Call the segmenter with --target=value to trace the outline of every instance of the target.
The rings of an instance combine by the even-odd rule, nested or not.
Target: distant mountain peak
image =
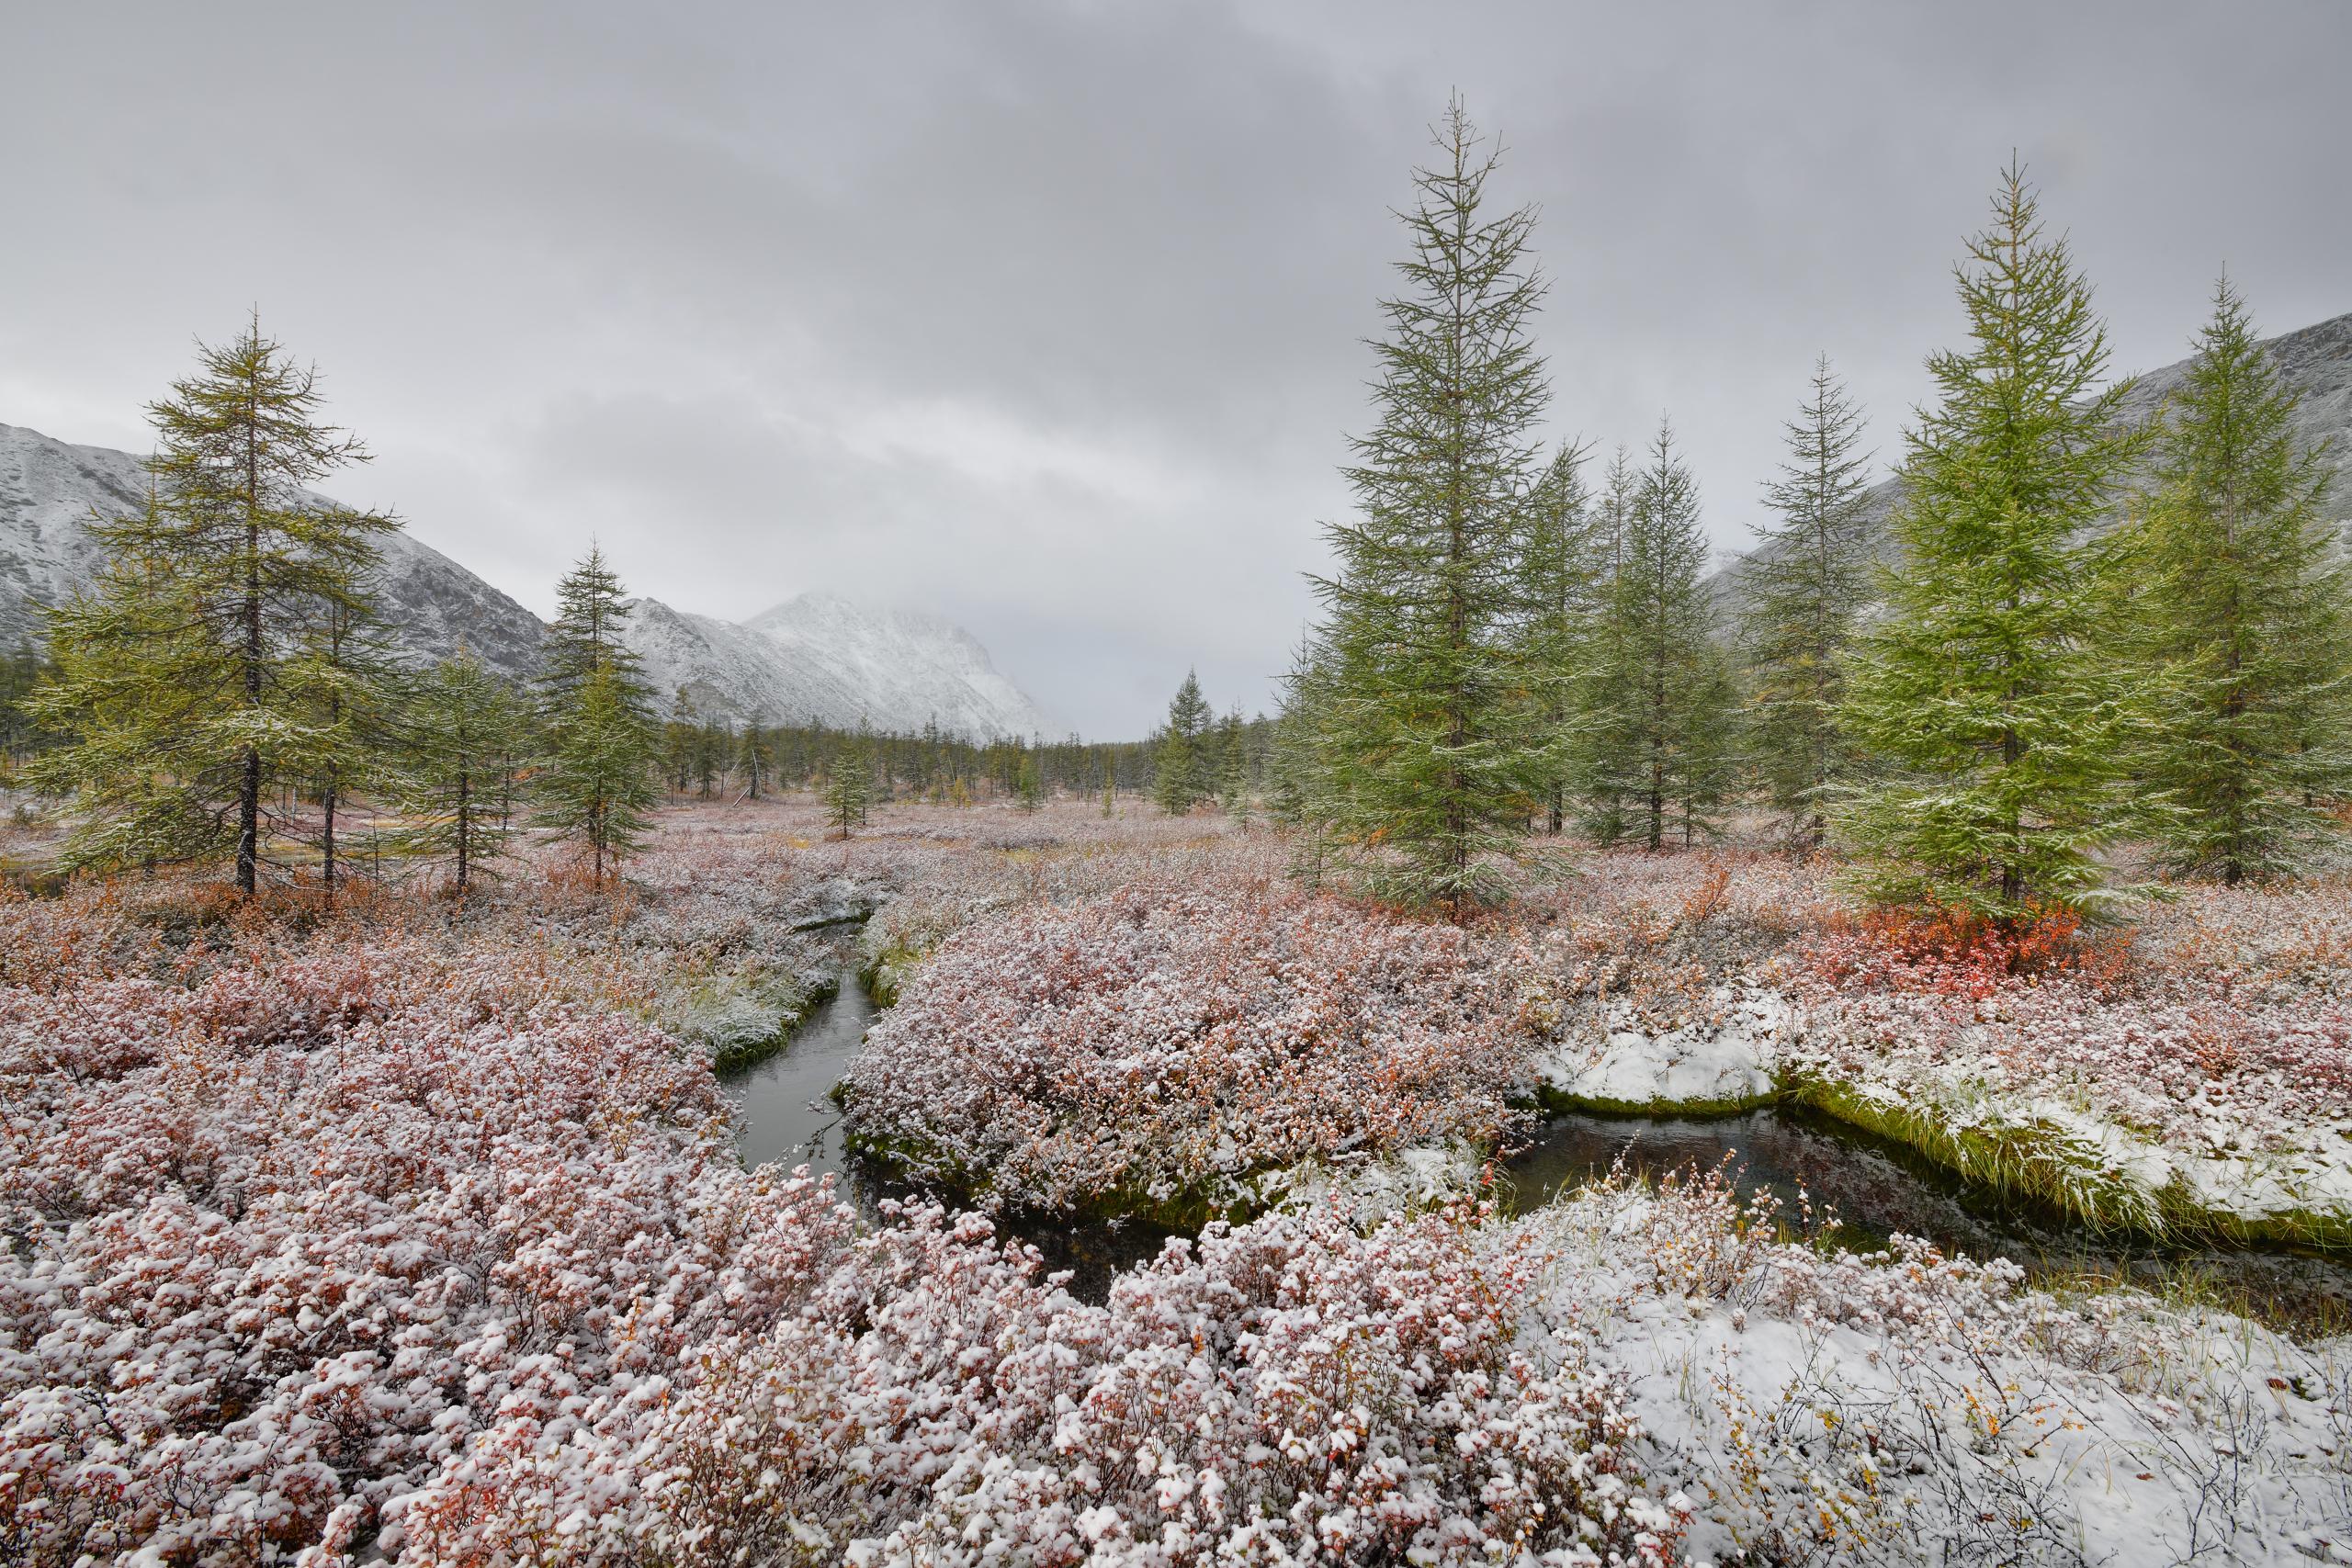
[[[995,668],[986,649],[968,631],[943,618],[919,612],[867,607],[832,590],[816,589],[800,593],[739,625],[684,614],[657,601],[642,600],[625,637],[643,662],[648,680],[665,695],[683,690],[697,712],[740,721],[797,722],[810,719],[841,728],[866,723],[877,730],[917,732],[929,724],[972,739],[1051,733],[1049,722],[1030,698]]]
[[[816,588],[789,598],[742,626],[675,609],[656,600],[639,599],[626,637],[664,705],[683,687],[699,713],[737,722],[818,722],[852,729],[864,721],[877,730],[920,731],[928,722],[974,739],[1053,732],[1034,702],[994,667],[985,649],[968,632],[940,617],[910,611],[870,609],[836,592]],[[94,510],[110,515],[139,505],[148,484],[143,461],[128,452],[62,442],[23,427],[0,424],[0,653],[43,637],[42,605],[56,604],[96,581],[103,551],[85,526]],[[532,612],[450,558],[402,532],[386,537],[379,601],[400,642],[412,657],[429,660],[467,646],[490,667],[515,680],[537,673],[543,626]]]

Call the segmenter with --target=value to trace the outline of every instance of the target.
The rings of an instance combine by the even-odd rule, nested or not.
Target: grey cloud
[[[402,508],[416,532],[534,604],[593,530],[638,587],[684,607],[741,615],[806,586],[921,605],[964,620],[1050,711],[1090,734],[1137,734],[1191,662],[1218,701],[1261,705],[1311,604],[1296,573],[1321,559],[1316,523],[1346,504],[1333,469],[1365,412],[1366,336],[1400,247],[1392,220],[1426,123],[1455,86],[1510,147],[1499,194],[1541,204],[1558,430],[1635,442],[1670,411],[1701,475],[1717,538],[1737,543],[1813,354],[1831,352],[1871,409],[1881,457],[1893,458],[1924,355],[1957,332],[1947,269],[2012,147],[2031,164],[2103,294],[2121,368],[2176,358],[2224,260],[2276,331],[2351,308],[2352,206],[2334,197],[2352,116],[2341,86],[2352,13],[2325,2],[2264,6],[49,6],[11,20],[0,73],[0,136],[15,156],[0,266],[0,417],[76,440],[141,445],[138,407],[247,307],[327,372],[334,408],[380,455],[343,493]]]

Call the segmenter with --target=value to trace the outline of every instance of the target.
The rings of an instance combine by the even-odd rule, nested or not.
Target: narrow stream
[[[808,1166],[814,1175],[836,1174],[844,1196],[870,1218],[878,1218],[880,1199],[921,1197],[917,1190],[882,1179],[870,1166],[848,1155],[842,1145],[841,1109],[826,1096],[846,1074],[876,1009],[854,972],[844,970],[834,996],[820,1004],[782,1051],[741,1070],[721,1076],[720,1084],[741,1108],[737,1144],[746,1165]],[[1169,1232],[1140,1222],[1065,1222],[1034,1215],[999,1216],[999,1233],[1036,1247],[1048,1271],[1070,1270],[1072,1293],[1099,1303],[1116,1272],[1157,1255]]]
[[[1799,1220],[1801,1189],[1818,1215],[1835,1213],[1840,1242],[1859,1247],[1876,1247],[1895,1232],[1924,1237],[1952,1253],[2015,1260],[2037,1278],[2056,1281],[2086,1275],[2154,1288],[2188,1278],[2231,1306],[2290,1328],[2339,1331],[2352,1320],[2352,1261],[2288,1253],[2154,1246],[2095,1233],[2015,1205],[1937,1170],[1919,1157],[1815,1115],[1770,1110],[1723,1119],[1624,1118],[1571,1114],[1550,1118],[1537,1128],[1531,1145],[1504,1166],[1516,1213],[1605,1174],[1622,1156],[1630,1169],[1646,1175],[1730,1164],[1742,1195],[1769,1190],[1781,1200],[1785,1220]],[[845,1196],[872,1217],[881,1198],[918,1196],[844,1154],[840,1109],[827,1096],[854,1058],[876,1010],[853,972],[844,972],[840,986],[777,1054],[720,1080],[742,1110],[737,1143],[747,1166],[774,1162],[838,1175]],[[1000,1232],[1038,1247],[1049,1269],[1071,1269],[1075,1292],[1099,1302],[1114,1272],[1156,1255],[1167,1233],[1140,1223],[1069,1222],[1019,1215],[1000,1218]]]

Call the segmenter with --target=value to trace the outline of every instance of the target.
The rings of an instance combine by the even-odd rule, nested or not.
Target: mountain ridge
[[[703,716],[740,721],[816,721],[837,728],[919,732],[927,722],[974,739],[1052,732],[1034,701],[994,668],[984,647],[965,629],[937,615],[863,607],[838,594],[815,590],[789,598],[741,626],[641,597],[624,639],[645,661],[647,678],[663,706],[684,686]],[[105,552],[85,525],[92,513],[117,513],[142,505],[148,482],[143,458],[117,449],[68,443],[22,426],[0,423],[0,652],[44,640],[40,610],[95,582]],[[385,537],[378,596],[401,649],[420,661],[444,658],[465,645],[498,673],[521,682],[537,672],[544,626],[531,611],[458,562],[401,530]]]

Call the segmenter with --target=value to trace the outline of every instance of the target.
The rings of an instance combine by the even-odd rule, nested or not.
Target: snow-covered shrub
[[[963,931],[923,967],[895,1010],[875,1027],[848,1082],[851,1133],[922,1176],[1023,1205],[1064,1209],[1127,1205],[1219,1209],[1242,1202],[1238,1177],[1309,1158],[1454,1139],[1491,1145],[1514,1121],[1506,1100],[1525,1077],[1527,1032],[1515,966],[1488,941],[1446,926],[1408,923],[1265,879],[1151,880],[1071,908],[1035,905]]]

